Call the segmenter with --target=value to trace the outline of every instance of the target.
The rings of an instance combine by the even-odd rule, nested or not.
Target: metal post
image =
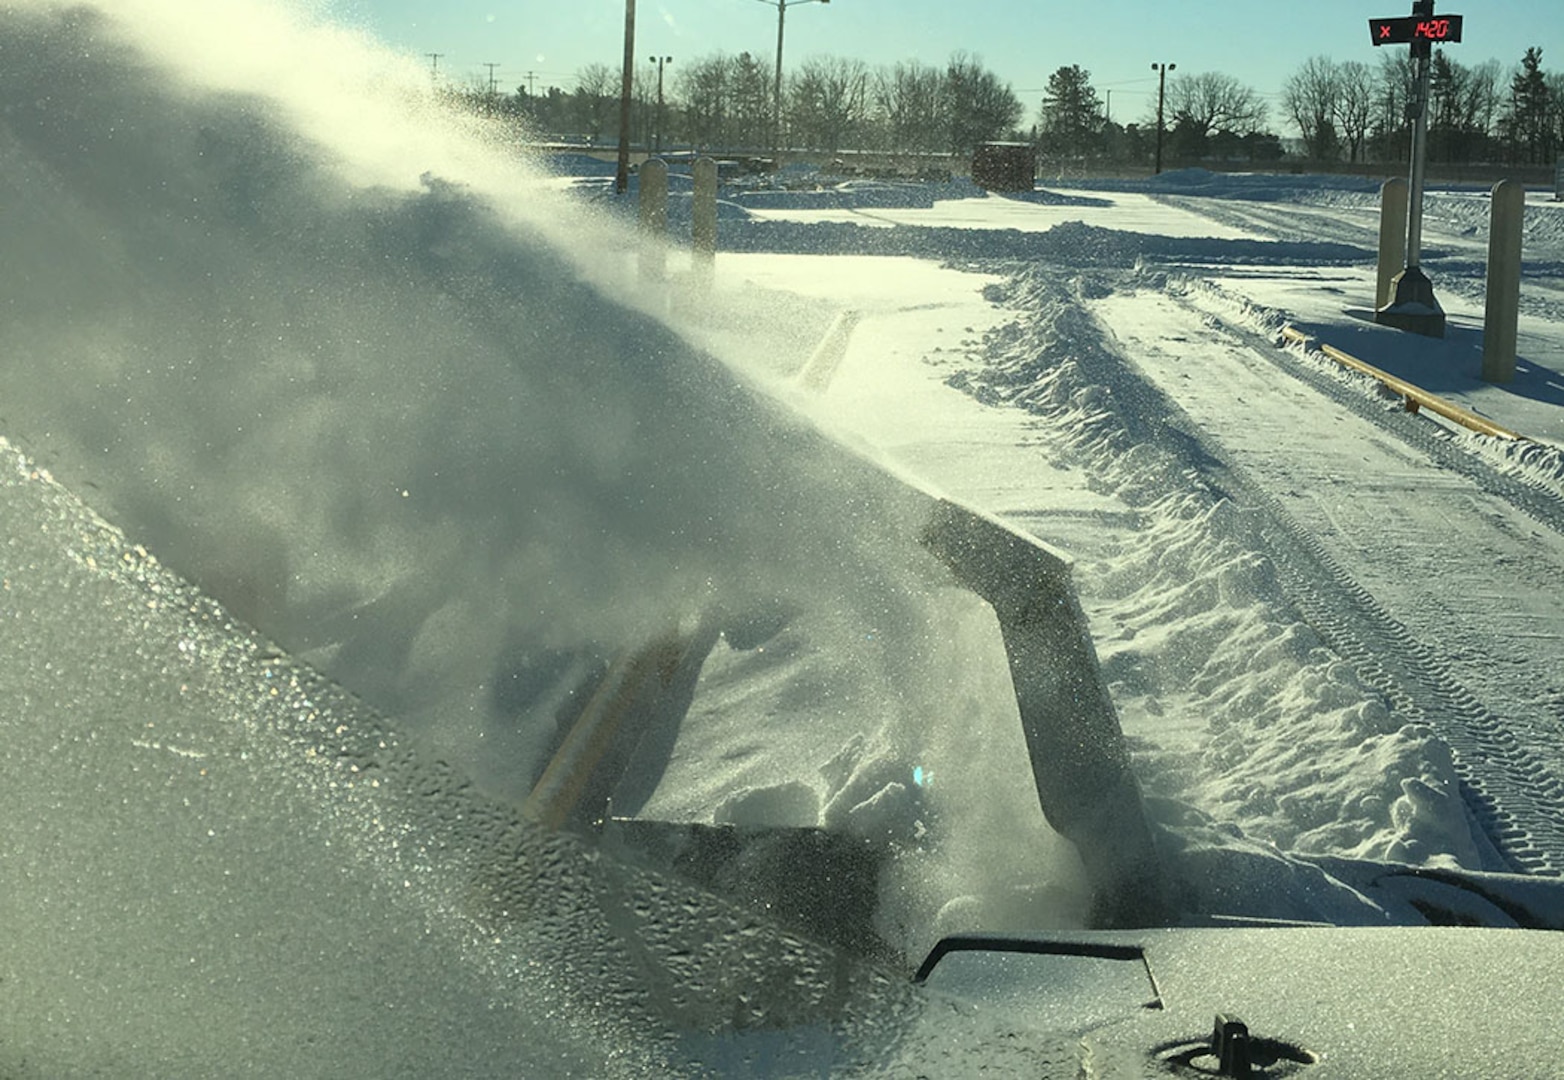
[[[779,155],[782,136],[782,83],[785,13],[789,0],[760,0],[778,9],[777,38],[773,92],[773,125],[771,147],[773,159]],[[793,3],[811,2],[811,0],[792,0]],[[813,2],[828,3],[831,0],[813,0]]]
[[[717,206],[718,172],[717,162],[709,157],[702,157],[696,161],[693,171],[692,241],[693,245],[692,268],[696,285],[707,288],[712,282],[717,238]]]
[[[630,135],[631,101],[633,89],[635,16],[635,0],[626,0],[624,42],[620,112],[620,123],[615,188],[616,194],[625,194],[628,188],[630,148]]]
[[[772,152],[773,159],[778,158],[780,151],[782,120],[782,83],[784,27],[787,0],[777,0],[778,16],[775,68]]]
[[[1393,293],[1394,279],[1404,266],[1409,184],[1405,178],[1391,178],[1382,184],[1375,310],[1382,308],[1390,303]]]
[[[1414,98],[1409,107],[1414,120],[1409,187],[1409,209],[1407,223],[1406,268],[1394,278],[1394,294],[1391,302],[1376,311],[1376,322],[1431,337],[1443,338],[1445,331],[1445,314],[1434,293],[1431,283],[1419,266],[1421,242],[1431,61],[1431,44],[1427,41],[1414,41],[1411,50],[1416,64]],[[1433,0],[1414,0],[1413,15],[1431,17],[1433,13]]]
[[[1420,263],[1423,200],[1425,188],[1428,115],[1430,98],[1431,68],[1430,50],[1423,50],[1416,60],[1415,84],[1416,88],[1415,115],[1412,142],[1409,188],[1409,214],[1407,228],[1406,263],[1407,269],[1417,269]]]
[[[664,65],[673,61],[672,56],[652,56],[649,61],[657,65],[658,78],[657,85],[657,108],[655,118],[654,144],[653,153],[660,154],[664,122]]]
[[[1510,382],[1514,377],[1517,339],[1522,247],[1522,227],[1525,209],[1525,193],[1523,185],[1513,180],[1502,180],[1493,187],[1491,195],[1491,218],[1487,275],[1482,378],[1490,382]]]

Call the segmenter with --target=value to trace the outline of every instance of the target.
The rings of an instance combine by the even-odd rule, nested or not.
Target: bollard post
[[[1381,186],[1381,207],[1379,231],[1378,264],[1375,303],[1376,311],[1389,305],[1393,298],[1394,277],[1402,270],[1404,264],[1409,196],[1409,185],[1406,179],[1398,178],[1387,179]]]
[[[1509,382],[1514,377],[1522,248],[1522,229],[1525,207],[1525,193],[1523,184],[1513,180],[1502,180],[1493,187],[1491,194],[1491,216],[1485,310],[1482,379],[1492,382]]]
[[[643,281],[662,281],[665,275],[666,263],[668,197],[668,170],[665,162],[657,158],[652,158],[643,163],[639,171],[639,222],[642,235],[639,256],[640,276]]]
[[[704,288],[711,286],[714,276],[714,266],[717,237],[717,207],[718,169],[716,161],[709,157],[701,157],[694,163],[693,174],[694,184],[692,214],[693,272],[697,285]]]

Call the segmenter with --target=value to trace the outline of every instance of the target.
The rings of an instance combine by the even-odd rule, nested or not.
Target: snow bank
[[[1308,201],[1335,193],[1365,193],[1377,191],[1381,181],[1363,177],[1335,175],[1269,173],[1213,172],[1202,167],[1167,171],[1151,177],[1131,179],[1094,178],[1071,181],[1061,180],[1053,186],[1105,191],[1133,191],[1151,194],[1190,195],[1235,200],[1266,202]]]
[[[955,383],[991,401],[1016,403],[1047,419],[1041,431],[1051,453],[1089,472],[1100,486],[1136,513],[1143,524],[1133,539],[1077,567],[1077,579],[1094,625],[1101,661],[1149,791],[1197,811],[1196,821],[1219,822],[1290,852],[1478,866],[1481,859],[1462,805],[1449,749],[1424,726],[1404,724],[1298,616],[1267,558],[1263,515],[1235,503],[1203,474],[1199,449],[1167,424],[1169,406],[1104,344],[1102,332],[1075,297],[1096,287],[1041,269],[1022,272],[994,294],[1018,312],[1016,320],[986,338],[978,367],[954,376]]]

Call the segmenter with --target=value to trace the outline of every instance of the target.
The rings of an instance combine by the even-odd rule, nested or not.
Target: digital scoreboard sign
[[[1457,43],[1461,42],[1463,16],[1459,15],[1441,16],[1410,16],[1370,19],[1369,24],[1373,45]]]

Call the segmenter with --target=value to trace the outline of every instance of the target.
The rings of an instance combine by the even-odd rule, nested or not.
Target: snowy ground
[[[1085,913],[1078,865],[1037,809],[992,613],[936,573],[895,486],[820,430],[1065,551],[1186,912],[1372,922],[1416,914],[1350,886],[1351,867],[1377,861],[1555,875],[1564,869],[1564,662],[1564,466],[1564,206],[1530,204],[1518,380],[1506,388],[1477,381],[1484,200],[1466,191],[1431,196],[1426,264],[1453,317],[1450,338],[1435,344],[1368,324],[1374,192],[1359,180],[1178,175],[1001,198],[956,185],[828,184],[807,192],[726,191],[714,295],[692,294],[676,250],[667,287],[639,279],[622,217],[595,180],[545,175],[420,104],[421,68],[257,7],[247,35],[194,22],[167,50],[179,6],[145,0],[128,31],[38,0],[4,16],[17,61],[0,73],[6,100],[33,102],[2,129],[0,195],[31,212],[0,217],[0,241],[27,270],[6,276],[0,420],[23,488],[47,471],[295,662],[316,667],[504,803],[523,799],[556,737],[555,718],[615,655],[677,629],[710,639],[678,733],[616,792],[616,808],[668,821],[825,826],[892,846],[879,930],[909,957],[945,930],[1079,924]],[[1285,322],[1462,403],[1535,440],[1501,445],[1411,414],[1320,356],[1275,344]],[[53,519],[33,508],[14,527],[45,535]],[[97,574],[96,555],[69,547],[72,566]],[[234,43],[270,37],[287,47],[253,51]]]
[[[1450,313],[1450,335],[1432,342],[1371,324],[1376,196],[1363,182],[1180,174],[1141,184],[1012,198],[910,191],[902,208],[881,188],[857,210],[851,188],[765,199],[750,219],[723,223],[741,253],[720,258],[724,289],[779,289],[859,314],[852,341],[827,387],[801,406],[935,484],[1073,554],[1105,669],[1147,785],[1169,822],[1217,821],[1287,852],[1558,873],[1564,840],[1555,810],[1563,776],[1564,547],[1558,442],[1564,438],[1564,325],[1558,318],[1564,207],[1534,197],[1528,210],[1518,379],[1507,387],[1482,383],[1479,371],[1486,201],[1469,192],[1430,195],[1425,260]],[[1371,383],[1318,356],[1277,347],[1280,327],[1292,325],[1533,438],[1505,444],[1405,413]],[[947,261],[853,250],[917,252],[961,229]]]

